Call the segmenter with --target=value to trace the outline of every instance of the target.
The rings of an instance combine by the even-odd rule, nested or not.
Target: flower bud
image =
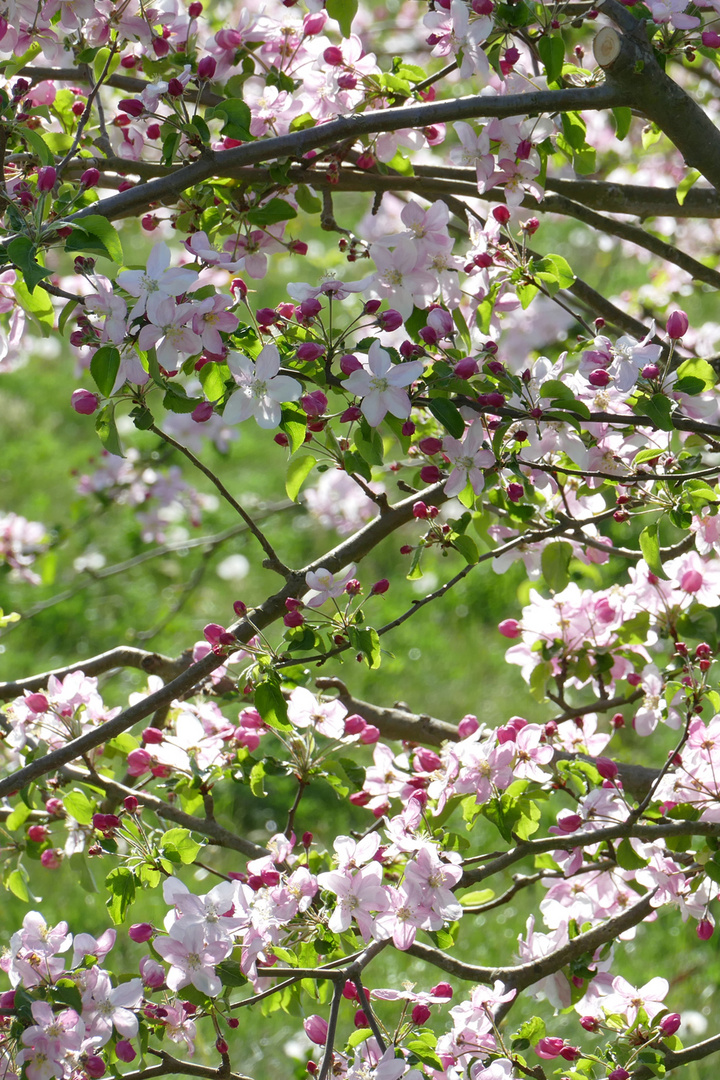
[[[367,724],[360,734],[360,742],[364,745],[372,745],[378,741],[380,737],[380,730],[375,726],[371,724]]]
[[[181,97],[184,92],[184,87],[180,79],[175,77],[170,79],[168,83],[167,92],[171,97]]]
[[[388,591],[390,584],[388,579],[381,579],[371,586],[371,595],[381,595]]]
[[[464,357],[455,364],[454,373],[458,378],[465,379],[469,379],[478,372],[478,364],[472,357]]]
[[[717,49],[720,48],[720,34],[712,30],[705,30],[701,35],[701,40],[704,47]]]
[[[341,370],[344,375],[348,376],[355,371],[362,370],[363,365],[358,359],[358,358],[351,354],[345,354],[340,358],[339,365]]]
[[[682,338],[686,334],[689,327],[689,320],[687,314],[681,310],[676,310],[669,315],[666,325],[666,331],[669,337],[673,340],[677,340]]]
[[[442,473],[438,467],[434,465],[425,465],[420,472],[420,477],[423,483],[428,484],[434,484],[440,481],[442,477]]]
[[[361,734],[367,725],[365,720],[358,714],[351,714],[345,718],[344,725],[344,733],[350,735]]]
[[[511,214],[507,206],[503,205],[500,205],[493,208],[492,215],[497,222],[501,225],[505,225],[510,220]]]
[[[713,936],[714,930],[714,924],[708,919],[702,919],[697,923],[696,931],[698,938],[703,941],[707,941]]]
[[[100,402],[97,395],[83,388],[74,390],[71,397],[72,408],[80,415],[92,415],[99,407]]]
[[[123,801],[124,809],[129,813],[134,814],[138,813],[139,807],[140,806],[139,801],[134,795],[127,795]]]
[[[418,1025],[423,1025],[431,1017],[431,1010],[427,1005],[419,1003],[415,1005],[411,1014],[413,1022]]]
[[[306,1034],[310,1041],[317,1045],[324,1046],[327,1040],[328,1026],[326,1021],[317,1014],[313,1014],[305,1020],[303,1025]]]
[[[520,637],[522,632],[520,625],[516,619],[505,619],[498,625],[498,629],[503,636],[510,639],[516,639]]]
[[[605,387],[610,383],[611,377],[608,372],[602,369],[596,369],[591,372],[588,377],[588,380],[592,386],[599,387]]]
[[[388,309],[378,315],[377,321],[381,329],[388,332],[396,330],[403,325],[403,319],[399,312],[394,309]]]
[[[121,1039],[116,1044],[115,1051],[119,1060],[128,1063],[134,1060],[136,1056],[136,1052],[129,1040]]]
[[[552,1059],[558,1056],[563,1048],[564,1044],[564,1039],[557,1037],[545,1037],[538,1042],[535,1047],[535,1053],[540,1057],[544,1059]]]
[[[214,410],[213,404],[208,401],[203,401],[198,404],[192,412],[191,415],[192,420],[197,423],[205,423],[212,417]]]
[[[617,777],[619,770],[617,764],[609,758],[603,757],[598,757],[595,761],[595,765],[602,778],[608,780],[613,780]]]
[[[511,502],[516,503],[520,501],[524,496],[525,492],[522,484],[515,482],[508,483],[507,494]]]
[[[80,184],[85,188],[95,187],[98,183],[100,178],[100,173],[98,169],[94,167],[91,167],[84,171],[80,178]]]
[[[681,1025],[682,1019],[680,1014],[676,1013],[672,1013],[665,1016],[660,1023],[660,1032],[665,1037],[670,1036],[675,1034]]]
[[[464,740],[477,731],[480,726],[476,716],[472,714],[466,714],[458,724],[458,734],[461,740]]]
[[[27,833],[28,839],[33,842],[40,843],[44,842],[50,835],[50,833],[46,826],[40,825],[32,825],[28,828]]]
[[[104,1075],[106,1068],[105,1063],[99,1055],[95,1054],[90,1054],[85,1058],[84,1065],[84,1069],[87,1075],[93,1080],[97,1080]]]
[[[57,179],[57,173],[55,168],[51,166],[46,166],[39,169],[37,175],[37,188],[39,192],[46,193],[52,191]]]
[[[46,869],[58,869],[61,865],[63,854],[61,850],[48,849],[42,852],[40,858],[41,865]]]
[[[132,99],[122,99],[118,104],[118,110],[134,118],[138,118],[146,111],[143,103],[140,99],[134,98]]]
[[[307,415],[311,417],[321,416],[326,412],[328,404],[327,396],[321,390],[316,390],[302,396],[300,400],[300,404]]]
[[[210,56],[205,56],[198,62],[197,75],[200,80],[212,80],[216,74],[217,63],[214,57]]]
[[[41,693],[32,693],[25,696],[23,703],[32,711],[37,714],[46,712],[49,708],[49,702],[46,696]]]
[[[305,342],[297,348],[296,355],[297,359],[303,361],[312,361],[324,356],[327,350],[325,346],[314,342]]]
[[[139,964],[139,970],[144,986],[150,989],[158,989],[164,985],[165,979],[165,971],[162,965],[149,955],[145,955],[141,960]]]

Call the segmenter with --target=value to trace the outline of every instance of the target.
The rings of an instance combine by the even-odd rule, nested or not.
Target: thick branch
[[[139,669],[149,674],[159,675],[166,682],[175,678],[190,665],[190,656],[186,653],[177,659],[170,658],[157,653],[129,647],[118,647],[104,653],[61,668],[57,668],[19,681],[0,683],[0,700],[11,700],[23,694],[23,691],[35,692],[46,687],[51,676],[61,680],[73,672],[81,670],[88,676],[96,676],[118,668],[130,667]]]

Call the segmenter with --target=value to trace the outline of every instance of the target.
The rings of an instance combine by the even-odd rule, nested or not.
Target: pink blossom
[[[389,353],[375,341],[369,348],[367,361],[362,370],[353,371],[343,385],[351,393],[363,399],[360,407],[370,426],[378,426],[388,412],[397,417],[404,419],[410,415],[410,400],[407,393],[401,388],[409,385],[422,374],[423,366],[422,361],[414,361],[393,365]]]

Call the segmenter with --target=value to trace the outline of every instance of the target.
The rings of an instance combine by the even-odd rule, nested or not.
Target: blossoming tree
[[[341,0],[204,5],[196,0],[16,0],[0,5],[1,368],[10,372],[25,358],[29,336],[56,338],[81,372],[67,408],[93,424],[104,453],[80,489],[136,511],[144,542],[169,552],[168,529],[179,513],[198,522],[208,499],[192,483],[200,473],[252,540],[258,571],[275,580],[260,603],[230,602],[173,657],[121,644],[99,655],[68,655],[52,672],[17,672],[1,686],[4,774],[0,782],[5,888],[27,908],[1,959],[0,1046],[3,1076],[34,1080],[185,1075],[241,1079],[246,1055],[240,1018],[285,1008],[308,1038],[300,1074],[373,1078],[650,1077],[720,1051],[720,1034],[688,1046],[664,973],[618,974],[626,942],[666,911],[712,938],[720,873],[720,701],[714,664],[720,596],[719,409],[714,355],[720,329],[705,318],[701,299],[720,285],[713,262],[720,211],[719,0],[558,0],[410,0],[382,6]],[[460,720],[354,696],[355,659],[374,672],[402,623],[432,618],[439,600],[485,563],[500,573],[521,559],[534,588],[498,626],[529,690],[528,712],[490,729],[477,702]],[[224,461],[239,426],[265,455],[285,456],[289,504],[303,503],[338,534],[301,567],[278,545],[273,523],[231,492]],[[51,876],[69,858],[80,869],[102,866],[107,922],[93,933],[67,923],[61,905],[32,900],[29,867]],[[278,770],[294,779],[284,827],[263,844],[215,813],[216,798],[233,785],[250,802]],[[640,268],[640,280],[614,300],[588,285],[566,217],[589,228]],[[505,910],[516,895],[535,895],[537,908],[501,965],[480,965],[468,948],[476,918]],[[0,517],[4,574],[32,591],[48,530],[8,506]],[[411,584],[437,552],[448,575],[419,598],[403,580],[369,579],[362,560],[394,538]],[[308,792],[321,787],[348,812],[347,834],[303,817]],[[343,272],[323,274],[306,255],[325,231],[344,257]],[[383,985],[382,964],[393,951],[414,961],[414,984]],[[535,1014],[536,996],[576,1017],[575,1041]],[[263,299],[288,256],[295,269],[280,303]],[[139,673],[128,702],[105,677],[126,667]],[[380,598],[389,590],[408,597],[399,616],[383,624]],[[143,455],[150,439],[173,463],[150,469]],[[2,615],[9,658],[19,612]],[[150,237],[151,254],[139,262],[137,218]],[[347,193],[368,193],[365,220]],[[562,254],[542,237],[570,236]]]

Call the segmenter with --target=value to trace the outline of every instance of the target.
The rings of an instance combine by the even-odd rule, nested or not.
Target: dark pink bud
[[[363,1028],[368,1026],[368,1022],[366,1013],[361,1009],[356,1011],[354,1018],[354,1024],[356,1028]]]
[[[617,764],[609,758],[604,757],[600,757],[595,760],[596,768],[603,779],[608,780],[612,780],[617,777],[619,770]]]
[[[469,379],[478,372],[478,366],[476,361],[470,357],[466,357],[457,362],[454,368],[454,374],[463,379]]]
[[[54,797],[46,799],[45,806],[46,812],[51,815],[56,816],[62,813],[64,809],[64,807],[61,799]]]
[[[303,28],[306,35],[310,36],[315,35],[321,32],[327,19],[327,14],[323,11],[309,13],[304,17],[303,24]]]
[[[388,579],[382,579],[373,584],[371,591],[371,595],[381,595],[388,591],[390,584]]]
[[[701,35],[702,44],[706,47],[711,48],[720,48],[720,34],[711,30],[706,30]]]
[[[540,223],[538,219],[533,217],[522,223],[522,229],[530,236],[534,235],[540,227]]]
[[[425,437],[419,441],[418,446],[423,453],[429,456],[439,453],[442,448],[442,441],[435,437]]]
[[[205,423],[212,417],[214,410],[213,404],[207,401],[203,401],[197,405],[191,414],[192,420],[197,423]]]
[[[380,737],[380,730],[375,726],[368,723],[360,734],[360,742],[365,745],[371,745],[377,742]]]
[[[307,415],[314,417],[323,415],[327,411],[328,400],[325,394],[319,389],[301,397],[300,404]]]
[[[713,936],[714,930],[714,924],[708,919],[702,919],[697,923],[696,931],[698,938],[703,941],[707,941]]]
[[[128,1063],[134,1060],[136,1056],[136,1052],[132,1045],[128,1040],[122,1039],[117,1042],[115,1048],[116,1053],[119,1060]]]
[[[345,718],[344,725],[344,730],[345,734],[350,735],[360,734],[366,726],[366,721],[358,714],[352,714]]]
[[[298,311],[303,320],[307,321],[316,317],[322,310],[322,305],[317,298],[309,298],[301,302],[298,307]]]
[[[37,191],[46,193],[52,191],[57,179],[56,169],[51,166],[46,166],[38,169],[37,180]]]
[[[171,96],[176,97],[182,96],[184,92],[184,88],[182,82],[177,78],[171,78],[168,83],[167,93]]]
[[[35,713],[45,713],[49,708],[49,702],[46,696],[41,693],[33,693],[27,695],[24,699],[24,704]]]
[[[61,865],[63,854],[62,850],[49,849],[44,851],[43,851],[40,857],[40,862],[44,869],[58,869]]]
[[[140,805],[138,799],[132,795],[127,795],[123,801],[124,808],[128,813],[135,814],[137,813]]]
[[[145,922],[131,925],[128,930],[128,935],[133,942],[138,943],[143,943],[149,941],[153,936],[154,932],[152,924]]]
[[[591,372],[588,377],[588,380],[592,386],[599,387],[604,387],[608,385],[611,380],[611,378],[607,371],[600,369],[596,369]]]
[[[80,178],[80,184],[85,188],[95,187],[99,181],[100,173],[98,169],[94,167],[91,167],[84,171]]]
[[[93,1080],[97,1080],[104,1075],[106,1068],[104,1061],[99,1055],[91,1054],[86,1057],[84,1063],[84,1069],[87,1075]]]
[[[305,1032],[310,1041],[318,1045],[324,1046],[327,1040],[328,1028],[327,1022],[323,1018],[315,1014],[307,1018],[303,1024]]]
[[[100,403],[97,395],[83,388],[74,390],[71,397],[71,403],[74,410],[81,415],[92,415],[98,408]]]
[[[544,1059],[550,1059],[558,1057],[564,1045],[564,1039],[557,1037],[545,1037],[538,1042],[535,1047],[535,1051],[538,1056]]]
[[[583,1016],[578,1023],[587,1031],[592,1032],[596,1032],[599,1030],[600,1024],[599,1020],[592,1016]]]
[[[416,753],[415,759],[420,765],[423,771],[427,772],[431,772],[440,767],[441,763],[440,757],[433,751],[427,748],[422,747]]]
[[[401,430],[401,435],[408,437],[413,435],[416,429],[416,427],[413,421],[408,420],[403,423]]]
[[[326,351],[326,347],[314,342],[305,342],[297,349],[296,354],[298,360],[305,361],[313,361],[325,355]]]
[[[146,111],[143,103],[140,99],[135,98],[131,99],[122,99],[118,104],[118,110],[127,114],[135,118],[139,117]]]
[[[438,337],[437,332],[432,327],[428,326],[423,328],[419,331],[418,335],[425,344],[433,346],[432,345],[436,344]]]
[[[425,465],[420,472],[420,476],[423,483],[428,484],[433,484],[439,482],[442,477],[442,473],[438,467],[434,465]]]
[[[40,843],[44,842],[50,835],[49,829],[42,825],[32,825],[28,828],[27,833],[28,839],[33,842]]]
[[[666,331],[669,337],[674,340],[681,339],[687,332],[689,325],[688,315],[683,310],[676,310],[669,315],[666,325]]]
[[[216,1049],[221,1055],[227,1055],[229,1048],[227,1041],[222,1036],[218,1036],[215,1043]]]
[[[417,1004],[413,1009],[411,1014],[413,1022],[418,1025],[422,1025],[428,1020],[431,1015],[431,1010],[426,1004]]]
[[[151,769],[152,759],[148,751],[138,748],[129,752],[127,760],[128,773],[132,776],[140,776]]]
[[[479,729],[479,723],[477,717],[472,714],[466,714],[462,719],[458,725],[458,734],[461,739],[466,739],[476,731]]]
[[[648,364],[642,368],[641,373],[642,377],[649,380],[658,378],[660,371],[659,367],[655,364]]]
[[[296,610],[288,612],[283,618],[284,625],[290,628],[296,628],[303,625],[304,621],[304,617],[301,612]]]
[[[234,50],[238,48],[242,41],[242,36],[237,30],[227,29],[222,29],[216,35],[215,42],[222,50]]]
[[[510,220],[511,214],[509,209],[504,205],[500,205],[493,208],[492,214],[495,220],[501,225],[505,225]]]
[[[522,632],[520,625],[516,619],[505,619],[498,625],[498,629],[503,636],[510,639],[516,639],[520,637]]]
[[[583,820],[579,814],[565,813],[558,817],[558,826],[564,833],[571,833],[576,831],[581,825]]]
[[[212,645],[218,644],[222,635],[225,634],[225,628],[219,624],[214,624],[213,623],[205,625],[203,632],[205,639]]]
[[[149,726],[142,733],[142,739],[147,744],[159,744],[163,742],[165,736],[163,731],[160,729],[155,727]]]
[[[403,319],[399,312],[393,309],[388,309],[378,315],[378,325],[385,331],[393,331],[398,329],[403,323]]]
[[[347,980],[344,985],[342,995],[347,1000],[357,1000],[357,989],[353,981]]]
[[[377,313],[381,307],[382,301],[378,299],[373,299],[365,302],[363,309],[363,314],[367,314],[372,315]]]
[[[160,58],[168,55],[170,48],[170,42],[161,37],[155,37],[152,42],[152,46],[156,56]]]
[[[358,406],[350,406],[340,415],[340,422],[347,423],[360,420],[362,413]]]
[[[567,1061],[574,1061],[581,1056],[581,1051],[576,1047],[569,1045],[565,1045],[560,1052],[560,1056]],[[582,985],[582,980],[580,980],[578,985]]]
[[[188,8],[188,13],[191,19],[197,19],[203,11],[203,4],[198,0],[194,0],[190,4]]]
[[[308,245],[306,242],[296,239],[290,242],[288,250],[292,253],[302,256],[306,255],[308,251]]]
[[[14,1009],[16,992],[15,990],[9,990],[1,993],[0,996],[0,1011],[5,1011]]]
[[[676,1033],[681,1025],[682,1021],[681,1015],[677,1013],[673,1013],[665,1016],[660,1023],[660,1031],[663,1036],[670,1036]]]
[[[507,495],[511,502],[516,503],[520,501],[524,496],[524,488],[522,484],[515,482],[511,482],[507,488]]]
[[[419,501],[413,504],[413,516],[417,519],[425,520],[429,515],[428,506],[422,501]]]
[[[197,75],[200,80],[212,80],[216,74],[217,63],[214,57],[210,56],[205,56],[198,62]]]
[[[289,440],[287,435],[282,432],[278,432],[273,438],[275,443],[281,446],[287,447],[289,444]]]
[[[337,82],[340,89],[347,90],[352,90],[356,88],[357,84],[357,80],[356,76],[349,72],[345,72],[337,78]]]
[[[231,291],[234,295],[239,295],[243,301],[247,295],[248,288],[246,283],[241,278],[236,278],[232,280],[230,287]]]
[[[621,1067],[619,1067],[614,1070],[608,1075],[608,1080],[629,1080],[630,1074],[627,1070]]]
[[[324,50],[323,58],[329,66],[338,66],[343,64],[343,58],[341,49],[336,46],[330,46]]]

